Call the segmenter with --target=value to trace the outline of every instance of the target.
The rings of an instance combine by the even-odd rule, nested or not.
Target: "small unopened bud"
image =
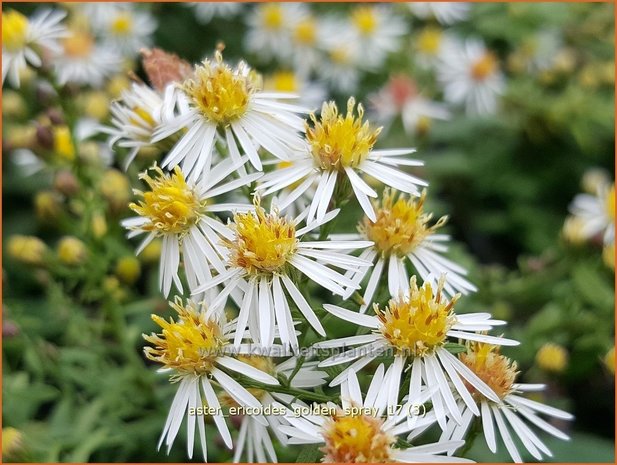
[[[15,235],[9,238],[8,243],[8,248],[9,256],[20,262],[31,265],[41,265],[44,261],[44,256],[47,250],[47,247],[43,241],[36,237],[32,236]]]
[[[95,238],[99,239],[104,236],[107,232],[107,222],[104,214],[100,212],[97,212],[93,214],[91,221],[91,225],[92,233]]]
[[[61,239],[58,245],[57,251],[58,257],[62,263],[72,266],[82,264],[86,258],[87,252],[85,244],[80,240],[72,236],[68,236]]]
[[[112,98],[119,98],[124,90],[128,89],[130,86],[130,81],[126,75],[122,74],[117,74],[111,78],[108,82],[106,90]]]
[[[54,138],[53,131],[51,126],[43,125],[37,125],[36,130],[36,141],[39,146],[44,149],[51,150],[54,148]]]
[[[21,461],[20,458],[24,450],[23,434],[15,428],[11,427],[2,428],[2,456],[3,462],[12,461]]]
[[[62,112],[58,109],[56,108],[52,108],[47,111],[47,116],[52,124],[55,125],[64,125],[65,123],[64,117]]]
[[[83,109],[86,115],[99,121],[105,119],[109,112],[110,101],[107,95],[101,91],[94,91],[85,95],[83,101]]]
[[[61,193],[68,197],[70,197],[78,193],[79,189],[79,183],[76,177],[71,171],[67,170],[60,170],[56,175],[54,181],[54,188]]]
[[[599,188],[610,185],[611,181],[610,180],[609,173],[605,170],[601,168],[592,168],[585,171],[581,181],[581,185],[584,191],[590,194],[594,195],[598,193]]]
[[[130,197],[130,185],[127,177],[119,171],[114,169],[111,169],[106,171],[102,177],[100,186],[101,192],[108,201],[113,211],[119,211],[127,207]]]
[[[62,213],[62,198],[58,193],[50,191],[41,191],[36,194],[34,198],[36,215],[41,221],[55,221]]]
[[[568,361],[568,354],[565,348],[559,345],[552,343],[545,343],[536,354],[536,363],[542,370],[550,372],[559,373],[563,371],[567,367]]]
[[[141,268],[139,260],[133,256],[124,256],[118,260],[116,265],[115,272],[119,279],[126,284],[130,285],[135,283],[139,277],[141,273]]]
[[[4,117],[8,117],[18,119],[24,118],[27,114],[28,109],[26,103],[23,98],[18,92],[11,90],[3,90],[2,101],[2,112]]]
[[[75,157],[75,148],[70,130],[67,126],[57,126],[53,128],[53,149],[56,155],[62,159],[68,161],[72,161]]]
[[[31,124],[28,125],[18,126],[11,126],[10,128],[6,128],[6,136],[3,140],[3,144],[5,144],[8,149],[23,148],[31,148],[37,143],[37,130],[35,126]]]

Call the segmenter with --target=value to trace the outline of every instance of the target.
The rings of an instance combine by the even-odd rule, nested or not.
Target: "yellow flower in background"
[[[115,273],[121,281],[129,285],[134,284],[139,278],[141,274],[141,266],[139,261],[136,257],[132,256],[125,256],[120,258],[116,264]]]
[[[23,450],[23,436],[22,432],[12,427],[2,428],[2,461],[17,461],[19,453]]]
[[[58,244],[57,251],[58,257],[61,262],[67,265],[78,265],[83,263],[87,255],[87,250],[85,244],[77,238],[72,236],[69,236],[62,238]]]
[[[536,355],[536,364],[543,370],[548,372],[561,373],[567,368],[568,362],[568,353],[566,349],[558,344],[550,343],[545,343],[539,350]]]
[[[34,202],[37,218],[43,221],[52,221],[57,219],[62,213],[62,198],[58,193],[51,191],[40,191],[35,196]]]
[[[31,236],[16,235],[10,237],[8,241],[8,250],[9,256],[16,260],[29,265],[41,265],[43,262],[44,256],[47,251],[47,247],[43,241],[37,237]]]
[[[57,126],[53,128],[53,150],[55,154],[62,159],[69,161],[74,160],[76,152],[71,133],[69,127],[64,125],[62,126]]]

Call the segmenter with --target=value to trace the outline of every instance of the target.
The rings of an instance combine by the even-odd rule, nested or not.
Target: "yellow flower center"
[[[206,320],[205,316],[190,303],[183,305],[181,298],[177,297],[171,305],[178,314],[177,322],[170,318],[169,322],[157,315],[152,315],[153,321],[163,329],[160,334],[143,335],[144,339],[155,347],[145,347],[144,352],[147,358],[162,364],[166,368],[171,368],[182,374],[193,374],[198,375],[207,373],[212,369],[214,362],[219,355],[221,349],[226,343],[223,338],[221,328],[215,320]]]
[[[315,45],[317,36],[316,23],[313,18],[308,18],[299,22],[295,27],[293,33],[294,40],[298,43],[304,45]]]
[[[9,51],[18,51],[23,49],[27,42],[27,35],[29,23],[27,17],[14,10],[10,10],[10,11],[2,13],[2,46]]]
[[[255,207],[255,212],[241,213],[234,214],[234,227],[236,235],[235,240],[224,242],[231,251],[231,263],[238,267],[244,268],[251,274],[271,273],[282,268],[295,253],[297,245],[297,240],[295,236],[295,225],[285,217],[280,217],[277,212],[266,214],[264,209],[257,203]]]
[[[478,81],[482,81],[486,79],[492,75],[497,69],[498,65],[496,58],[492,53],[486,53],[478,60],[472,64],[471,71],[471,75],[474,80]]]
[[[252,73],[241,73],[239,69],[233,69],[222,61],[222,55],[216,51],[214,62],[207,60],[195,69],[194,77],[186,81],[183,86],[185,92],[205,117],[221,125],[226,125],[243,116],[247,111],[252,93],[256,90],[256,80]]]
[[[275,3],[270,3],[262,6],[262,19],[264,28],[273,30],[277,30],[282,28],[284,20],[283,12],[281,6]]]
[[[423,213],[423,206],[426,196],[425,191],[419,199],[411,198],[407,199],[404,195],[399,195],[398,200],[394,201],[394,196],[388,188],[383,192],[381,208],[376,209],[377,221],[371,222],[367,217],[358,228],[367,238],[375,243],[375,248],[385,256],[395,255],[404,256],[411,252],[429,236],[446,223],[447,217],[440,218],[435,225],[429,227],[428,223],[433,215]]]
[[[329,56],[331,61],[336,64],[343,65],[351,63],[351,55],[344,44],[343,46],[336,47],[329,51]]]
[[[141,127],[146,126],[153,129],[157,123],[149,112],[141,107],[137,106],[132,109],[132,111],[137,116],[129,118],[129,123],[136,125]],[[149,140],[150,136],[144,134],[144,138]]]
[[[74,31],[70,36],[63,39],[63,47],[66,55],[72,58],[83,58],[90,55],[94,46],[94,40],[92,36],[85,32],[79,31]]]
[[[421,288],[417,287],[415,275],[410,281],[409,296],[401,296],[391,299],[385,309],[380,309],[378,305],[374,305],[375,312],[381,323],[380,331],[395,349],[406,355],[423,356],[433,351],[444,344],[447,337],[446,333],[456,322],[452,309],[458,299],[457,295],[447,302],[442,293],[443,279],[439,284],[436,295],[434,295],[431,283],[425,282]]]
[[[355,99],[351,97],[348,101],[346,116],[339,114],[337,106],[334,102],[324,103],[322,107],[321,116],[319,122],[313,113],[310,118],[313,122],[313,127],[306,126],[306,139],[310,146],[312,155],[317,165],[326,170],[336,169],[341,171],[345,167],[356,167],[366,159],[374,145],[382,128],[372,129],[367,122],[361,122],[365,111],[360,103],[357,109],[358,116],[354,116]]]
[[[281,92],[294,92],[298,91],[299,85],[296,77],[294,73],[289,71],[280,71],[275,73],[272,77],[272,85],[275,90]]]
[[[321,450],[325,455],[322,462],[331,463],[383,463],[392,461],[392,446],[395,441],[395,437],[383,431],[383,419],[365,415],[348,415],[340,414],[327,419],[323,426],[323,434],[325,441],[325,445]]]
[[[517,364],[508,358],[500,354],[498,346],[476,342],[471,342],[467,344],[468,346],[468,352],[459,354],[460,360],[494,391],[496,395],[503,399],[507,395],[513,391],[513,387],[517,374]],[[470,384],[465,383],[467,387],[474,397],[481,399],[483,395],[475,390]]]
[[[442,37],[442,33],[441,29],[434,27],[425,27],[420,33],[417,39],[417,47],[419,51],[425,54],[432,55],[436,55],[439,51],[441,43]]]
[[[605,204],[606,212],[609,218],[614,222],[615,220],[615,187],[614,182],[611,187],[608,191],[605,200]]]
[[[151,190],[147,192],[135,191],[140,196],[144,198],[137,203],[132,203],[128,206],[140,216],[149,218],[150,222],[139,227],[147,231],[154,231],[160,234],[185,234],[203,215],[206,202],[200,199],[195,189],[187,185],[185,178],[179,167],[175,167],[173,174],[166,174],[156,165],[153,169],[156,173],[158,178],[152,178],[145,172],[140,175],[140,179],[145,180]]]
[[[115,18],[111,24],[111,30],[113,34],[120,35],[126,35],[130,34],[133,28],[133,21],[131,15],[127,13],[121,13]]]
[[[372,35],[375,31],[377,27],[377,17],[375,13],[374,8],[370,7],[357,7],[351,14],[351,18],[352,22],[359,31],[361,35],[368,36]]]

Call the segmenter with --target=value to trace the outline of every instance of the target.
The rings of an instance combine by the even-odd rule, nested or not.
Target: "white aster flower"
[[[289,444],[325,444],[320,450],[324,452],[323,463],[373,463],[396,462],[414,463],[421,462],[471,462],[470,460],[439,455],[445,453],[452,453],[465,443],[462,441],[447,441],[416,446],[402,449],[396,446],[397,436],[407,433],[417,425],[434,421],[416,416],[409,418],[409,403],[396,413],[384,415],[388,404],[387,399],[391,391],[398,392],[398,379],[392,376],[392,369],[385,373],[384,365],[380,364],[363,398],[355,371],[350,370],[341,386],[341,406],[331,403],[312,409],[316,412],[299,416],[291,412],[283,417],[291,426],[283,425],[279,429],[290,437]],[[300,413],[304,406],[295,403],[291,407]]]
[[[317,183],[317,188],[308,212],[307,222],[322,219],[328,210],[336,188],[347,178],[354,194],[365,213],[372,221],[376,221],[376,215],[369,198],[379,195],[361,178],[360,173],[364,173],[393,188],[414,195],[420,195],[418,187],[428,185],[422,180],[395,168],[402,166],[423,166],[423,161],[409,159],[403,156],[413,153],[416,149],[402,149],[372,150],[382,128],[372,129],[367,122],[362,122],[364,111],[360,104],[357,110],[358,116],[354,115],[355,99],[349,98],[346,116],[340,115],[334,102],[324,103],[319,120],[312,114],[313,127],[306,126],[306,150],[295,154],[291,167],[276,171],[265,175],[259,188],[266,195],[280,190],[297,182],[301,182],[290,194],[279,200],[279,208],[284,209],[313,185]]]
[[[163,94],[142,83],[133,83],[129,89],[123,91],[119,100],[113,102],[111,106],[111,126],[103,127],[99,129],[110,136],[108,142],[110,146],[116,145],[130,150],[123,164],[126,170],[141,149],[154,146],[151,142],[154,131],[162,122],[171,120],[177,115],[177,110],[168,104],[165,108],[169,113],[163,114]],[[173,92],[173,84],[166,88],[165,93]]]
[[[469,4],[465,2],[444,2],[438,1],[436,2],[411,2],[407,4],[414,15],[423,20],[432,18],[436,19],[439,23],[448,25],[465,20],[468,16],[470,8]]]
[[[481,40],[468,39],[464,41],[450,41],[441,54],[440,60],[437,71],[439,80],[443,86],[444,97],[446,101],[456,104],[464,104],[466,112],[471,115],[486,115],[496,113],[498,105],[498,96],[503,93],[505,86],[505,79],[499,67],[499,63],[495,55],[487,49]]]
[[[257,202],[255,211],[234,214],[234,222],[228,226],[234,232],[224,238],[228,270],[200,286],[195,292],[206,291],[219,284],[225,283],[224,289],[210,307],[210,311],[218,310],[224,305],[227,295],[239,287],[244,293],[239,313],[239,327],[243,328],[248,323],[251,339],[263,347],[269,347],[273,342],[277,328],[283,345],[297,351],[299,346],[293,324],[289,303],[293,302],[307,321],[321,336],[325,336],[325,331],[315,313],[292,279],[294,275],[302,275],[338,295],[344,295],[349,287],[358,288],[357,284],[332,268],[356,271],[361,267],[371,265],[367,262],[342,252],[364,248],[373,244],[367,241],[302,241],[304,235],[332,219],[339,211],[334,211],[325,216],[321,222],[313,222],[302,228],[296,228],[307,212],[293,220],[282,216],[275,210],[268,214]],[[244,336],[242,329],[236,332],[235,344],[239,344]]]
[[[159,268],[159,286],[165,297],[169,294],[172,282],[181,293],[182,286],[178,273],[181,250],[187,279],[191,290],[212,278],[211,267],[220,272],[225,270],[219,243],[221,238],[231,235],[230,231],[213,215],[217,212],[249,209],[250,205],[220,203],[212,203],[211,199],[250,183],[260,177],[261,173],[251,174],[223,183],[238,167],[230,160],[226,160],[215,167],[207,178],[203,178],[197,182],[186,180],[181,170],[177,168],[171,173],[165,173],[157,166],[151,169],[157,174],[154,179],[146,171],[139,176],[148,184],[150,190],[146,192],[134,191],[143,199],[129,205],[139,216],[123,220],[122,225],[130,230],[129,237],[146,234],[145,238],[137,249],[137,255],[154,239],[158,237],[162,238],[162,249]]]
[[[154,346],[144,348],[146,357],[163,365],[159,372],[171,373],[171,380],[178,383],[178,389],[171,406],[158,447],[165,443],[169,452],[185,418],[187,422],[188,439],[187,444],[188,455],[192,459],[197,425],[204,461],[207,461],[207,453],[204,414],[199,414],[198,408],[208,408],[220,434],[228,448],[232,449],[232,438],[224,418],[221,406],[212,384],[211,378],[239,405],[259,410],[262,404],[249,391],[227,374],[226,369],[265,384],[278,385],[276,378],[250,365],[230,356],[247,352],[250,348],[234,348],[228,344],[233,337],[237,322],[226,323],[213,316],[206,317],[204,310],[190,300],[185,303],[178,296],[171,305],[178,314],[177,322],[172,319],[168,321],[156,315],[152,315],[152,319],[162,328],[161,334],[144,335],[144,339]],[[267,425],[263,416],[255,416],[255,420]]]
[[[94,87],[100,87],[107,77],[118,71],[121,66],[121,57],[112,49],[96,42],[94,37],[84,30],[70,30],[70,35],[62,40],[61,49],[53,53],[53,62],[58,84],[63,85],[69,83]]]
[[[445,348],[449,338],[505,345],[518,345],[517,341],[476,333],[476,331],[486,331],[506,322],[492,319],[489,313],[454,314],[453,307],[460,295],[455,296],[449,301],[445,299],[442,292],[444,281],[440,280],[435,295],[430,282],[424,282],[423,287],[417,288],[415,276],[411,278],[409,292],[391,299],[384,309],[374,304],[375,316],[366,315],[328,304],[323,306],[327,311],[342,319],[373,330],[370,334],[349,337],[317,343],[314,347],[322,349],[340,347],[357,346],[340,354],[336,354],[319,363],[320,368],[355,361],[329,384],[335,385],[343,381],[349,370],[359,370],[381,355],[394,351],[393,367],[399,380],[404,370],[410,370],[409,398],[416,398],[424,385],[433,388],[430,395],[437,420],[442,429],[446,429],[446,417],[451,416],[458,423],[462,422],[461,410],[454,396],[456,392],[475,415],[480,413],[466,386],[465,381],[494,402],[499,400],[496,394],[475,374]]]
[[[61,21],[66,16],[65,12],[46,9],[35,13],[30,19],[16,10],[2,11],[2,83],[8,77],[12,86],[19,87],[20,83],[19,74],[30,65],[36,67],[40,67],[42,63],[41,59],[36,51],[38,47],[52,51],[59,49],[58,40],[66,36],[67,32]]]
[[[435,25],[427,25],[417,32],[413,40],[412,45],[414,52],[413,58],[415,62],[425,69],[432,69],[438,64],[440,56],[450,47],[450,43],[455,40],[448,32]]]
[[[268,75],[264,79],[264,90],[298,95],[298,104],[311,110],[319,108],[327,96],[327,91],[324,85],[318,82],[308,80],[299,72],[281,70]]]
[[[391,125],[394,119],[400,115],[406,134],[413,134],[424,131],[429,127],[432,120],[448,120],[451,114],[444,105],[430,100],[419,93],[415,82],[407,76],[403,75],[391,76],[387,84],[377,93],[369,98],[374,111],[376,121],[387,126]]]
[[[215,61],[206,60],[195,69],[194,76],[186,80],[180,87],[181,96],[188,101],[187,111],[182,111],[174,121],[164,122],[156,131],[152,142],[157,142],[186,127],[186,131],[163,161],[162,166],[172,168],[179,165],[190,180],[209,172],[217,137],[226,146],[232,160],[239,164],[240,148],[247,154],[252,165],[259,171],[263,167],[257,150],[262,147],[277,158],[284,160],[289,159],[289,151],[300,146],[302,142],[298,133],[304,130],[304,120],[296,114],[307,112],[303,108],[286,103],[280,103],[277,99],[296,98],[290,94],[271,92],[262,92],[259,88],[255,74],[243,61],[235,69],[223,62],[221,54],[217,51]],[[171,99],[164,106],[177,104]],[[164,113],[170,110],[164,107]]]
[[[443,276],[444,281],[443,288],[446,295],[453,296],[458,292],[464,294],[477,291],[476,287],[464,278],[468,271],[441,255],[448,250],[446,243],[451,239],[449,235],[435,233],[447,222],[447,217],[442,217],[434,225],[428,226],[433,216],[423,210],[426,192],[418,199],[408,198],[400,194],[397,199],[388,189],[382,194],[381,205],[376,204],[377,218],[375,223],[366,218],[357,226],[361,234],[353,235],[332,236],[338,239],[370,240],[375,245],[361,253],[360,257],[375,264],[370,273],[370,277],[363,297],[364,303],[359,309],[363,314],[371,304],[385,267],[387,266],[388,289],[391,296],[396,296],[409,290],[409,278],[405,264],[410,261],[416,273],[425,281],[429,281],[433,286],[437,284],[437,277]],[[366,269],[357,274],[358,283],[370,272]]]
[[[376,68],[383,65],[388,55],[400,49],[401,39],[408,31],[406,23],[399,17],[394,15],[389,7],[383,5],[365,4],[354,7],[350,14],[350,19],[352,35],[351,40],[356,43],[362,54],[362,61],[370,68]]]
[[[285,3],[273,2],[255,5],[253,12],[246,18],[249,28],[244,39],[245,49],[255,54],[265,61],[274,58],[281,60],[288,60],[292,54],[291,30],[290,25],[295,23],[307,14],[307,6],[300,3]]]
[[[274,462],[278,461],[272,440],[273,435],[281,444],[285,445],[287,441],[286,436],[278,430],[281,424],[281,415],[263,413],[268,425],[266,426],[252,415],[245,415],[240,424],[238,437],[234,450],[233,462],[237,463],[241,461],[248,463],[256,462],[261,463]],[[275,377],[282,375],[288,379],[294,370],[298,361],[297,357],[292,357],[277,365],[273,363],[271,358],[259,356],[239,356],[240,360],[265,372]],[[317,362],[304,362],[291,381],[290,386],[294,388],[313,388],[326,383],[327,373],[316,369]],[[275,392],[277,388],[273,387],[271,392],[252,388],[252,392],[261,403],[266,413],[269,406],[276,406],[280,402],[288,406],[294,399],[293,395]]]
[[[302,79],[307,79],[311,73],[319,68],[320,63],[323,59],[322,52],[320,49],[325,33],[322,21],[320,20],[307,9],[304,9],[289,25],[291,46],[292,50],[291,55],[286,61],[290,62],[292,67]]]
[[[539,416],[539,414],[562,420],[572,420],[574,416],[564,411],[521,396],[521,393],[543,390],[545,386],[541,384],[525,384],[515,383],[518,374],[517,364],[499,353],[498,347],[481,343],[468,344],[468,352],[459,354],[460,360],[489,386],[500,397],[497,402],[487,398],[481,393],[469,386],[473,398],[480,407],[483,433],[487,446],[493,453],[497,452],[497,436],[501,437],[511,458],[516,462],[523,462],[512,436],[512,432],[537,461],[543,461],[542,454],[551,457],[552,453],[526,422],[534,425],[548,434],[563,440],[569,440],[568,436]],[[460,425],[450,421],[440,440],[456,440],[465,436],[470,426],[473,416],[469,409],[461,403],[463,421]]]
[[[194,8],[195,16],[200,23],[205,24],[209,23],[215,18],[220,18],[229,19],[241,12],[243,6],[241,3],[233,2],[225,2],[217,1],[215,2],[192,2],[184,4],[188,7]]]
[[[355,93],[358,88],[361,70],[369,68],[368,63],[363,60],[363,52],[358,43],[353,39],[354,33],[349,24],[342,20],[327,18],[322,25],[323,30],[320,48],[326,53],[326,59],[321,59],[316,70],[318,75],[334,90],[346,94]]]
[[[157,23],[153,16],[147,11],[138,9],[129,3],[120,3],[118,7],[111,9],[108,14],[94,23],[97,25],[96,31],[101,37],[102,43],[117,51],[124,56],[131,57],[136,56],[140,49],[151,45],[152,41],[152,35],[156,29]]]
[[[581,237],[585,239],[590,239],[600,234],[605,245],[613,244],[615,240],[615,183],[609,184],[600,183],[597,187],[596,195],[586,194],[579,194],[575,197],[570,206],[570,210],[574,220],[578,226],[578,231]]]

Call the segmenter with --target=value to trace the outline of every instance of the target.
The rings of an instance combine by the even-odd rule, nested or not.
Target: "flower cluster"
[[[114,105],[114,126],[107,129],[111,144],[131,148],[129,163],[141,147],[156,146],[162,161],[139,175],[145,183],[130,207],[138,216],[122,221],[130,236],[145,235],[137,254],[155,239],[162,239],[159,286],[166,297],[176,288],[172,307],[178,315],[168,321],[153,315],[161,333],[147,335],[146,357],[161,364],[179,386],[159,443],[171,447],[185,417],[187,421],[189,457],[193,453],[196,430],[206,458],[205,421],[197,409],[207,404],[225,444],[232,448],[232,437],[223,415],[223,408],[263,409],[243,417],[234,459],[276,460],[273,438],[284,444],[323,442],[323,461],[381,462],[385,461],[452,460],[474,418],[481,416],[488,446],[495,452],[497,430],[514,460],[521,458],[511,441],[512,430],[535,458],[550,453],[524,420],[562,438],[538,413],[571,419],[570,415],[517,395],[540,387],[516,383],[516,364],[499,354],[499,346],[518,345],[517,341],[486,333],[505,323],[486,313],[457,313],[454,308],[461,295],[476,291],[464,268],[447,258],[449,236],[440,232],[448,217],[434,221],[427,209],[428,183],[410,171],[424,163],[409,157],[413,148],[377,149],[381,129],[365,119],[363,107],[350,97],[343,113],[334,102],[324,102],[319,115],[303,108],[292,94],[263,91],[260,76],[243,61],[232,66],[219,51],[191,69],[177,57],[156,50],[162,65],[175,69],[160,86],[137,84]],[[335,234],[332,229],[350,201],[356,201],[364,213],[355,233]],[[358,328],[357,335],[331,340],[323,323],[328,313]],[[330,386],[340,386],[340,400],[308,390],[327,383],[333,366],[352,363],[328,381]],[[357,373],[383,357],[363,400]],[[440,442],[418,446],[415,437],[433,425],[442,430]],[[415,418],[409,412],[413,403],[433,406],[423,418]],[[321,415],[300,414],[310,401],[322,400]],[[311,288],[329,291],[321,309],[316,306]],[[335,351],[334,355],[307,362],[322,350]],[[402,450],[395,438],[405,433],[409,442]],[[323,339],[311,345],[305,342],[312,333]],[[276,358],[292,357],[276,366]],[[408,377],[408,390],[399,390]]]
[[[466,455],[478,432],[492,453],[505,452],[516,462],[552,456],[540,434],[569,439],[559,427],[574,416],[537,400],[545,385],[521,381],[518,363],[508,356],[519,342],[502,333],[508,314],[495,305],[491,313],[469,307],[493,298],[491,284],[460,253],[450,234],[458,235],[443,207],[430,170],[437,159],[425,145],[392,147],[389,129],[400,122],[402,135],[426,136],[432,122],[465,114],[469,121],[498,112],[506,88],[503,48],[464,33],[471,6],[461,3],[363,4],[329,12],[297,3],[266,3],[248,6],[224,2],[185,4],[199,23],[222,23],[241,14],[247,30],[242,42],[248,60],[231,61],[222,43],[198,64],[153,46],[157,23],[147,8],[123,3],[66,5],[65,10],[39,10],[29,17],[13,9],[3,12],[3,75],[5,115],[11,115],[4,143],[23,180],[37,174],[50,183],[36,193],[33,205],[40,223],[57,235],[55,247],[35,236],[16,234],[6,240],[8,258],[34,269],[35,279],[48,285],[51,298],[66,294],[89,311],[102,307],[105,323],[91,332],[112,333],[125,357],[146,373],[152,363],[176,387],[158,445],[170,452],[177,438],[185,436],[190,459],[198,448],[207,462],[212,429],[237,462],[275,462],[294,447],[307,444],[311,462],[468,462]],[[594,170],[583,178],[584,193],[574,197],[562,234],[569,242],[602,245],[606,263],[614,268],[614,184],[606,174]],[[141,360],[119,313],[131,292],[141,293],[143,284],[169,304],[159,309],[151,298],[142,301],[152,314]],[[512,54],[506,65],[539,76],[560,65],[561,38],[556,33],[538,37],[525,56]],[[536,365],[547,375],[563,374],[568,364],[569,343],[537,344]],[[34,94],[41,110],[29,115],[20,108]],[[380,69],[392,69],[379,90],[372,79]],[[140,281],[142,267],[158,273],[158,282]],[[7,451],[21,449],[21,433],[14,431]],[[276,72],[264,76],[248,63],[263,64]],[[614,347],[606,356],[605,365],[614,372]],[[399,59],[414,77],[389,66]]]

